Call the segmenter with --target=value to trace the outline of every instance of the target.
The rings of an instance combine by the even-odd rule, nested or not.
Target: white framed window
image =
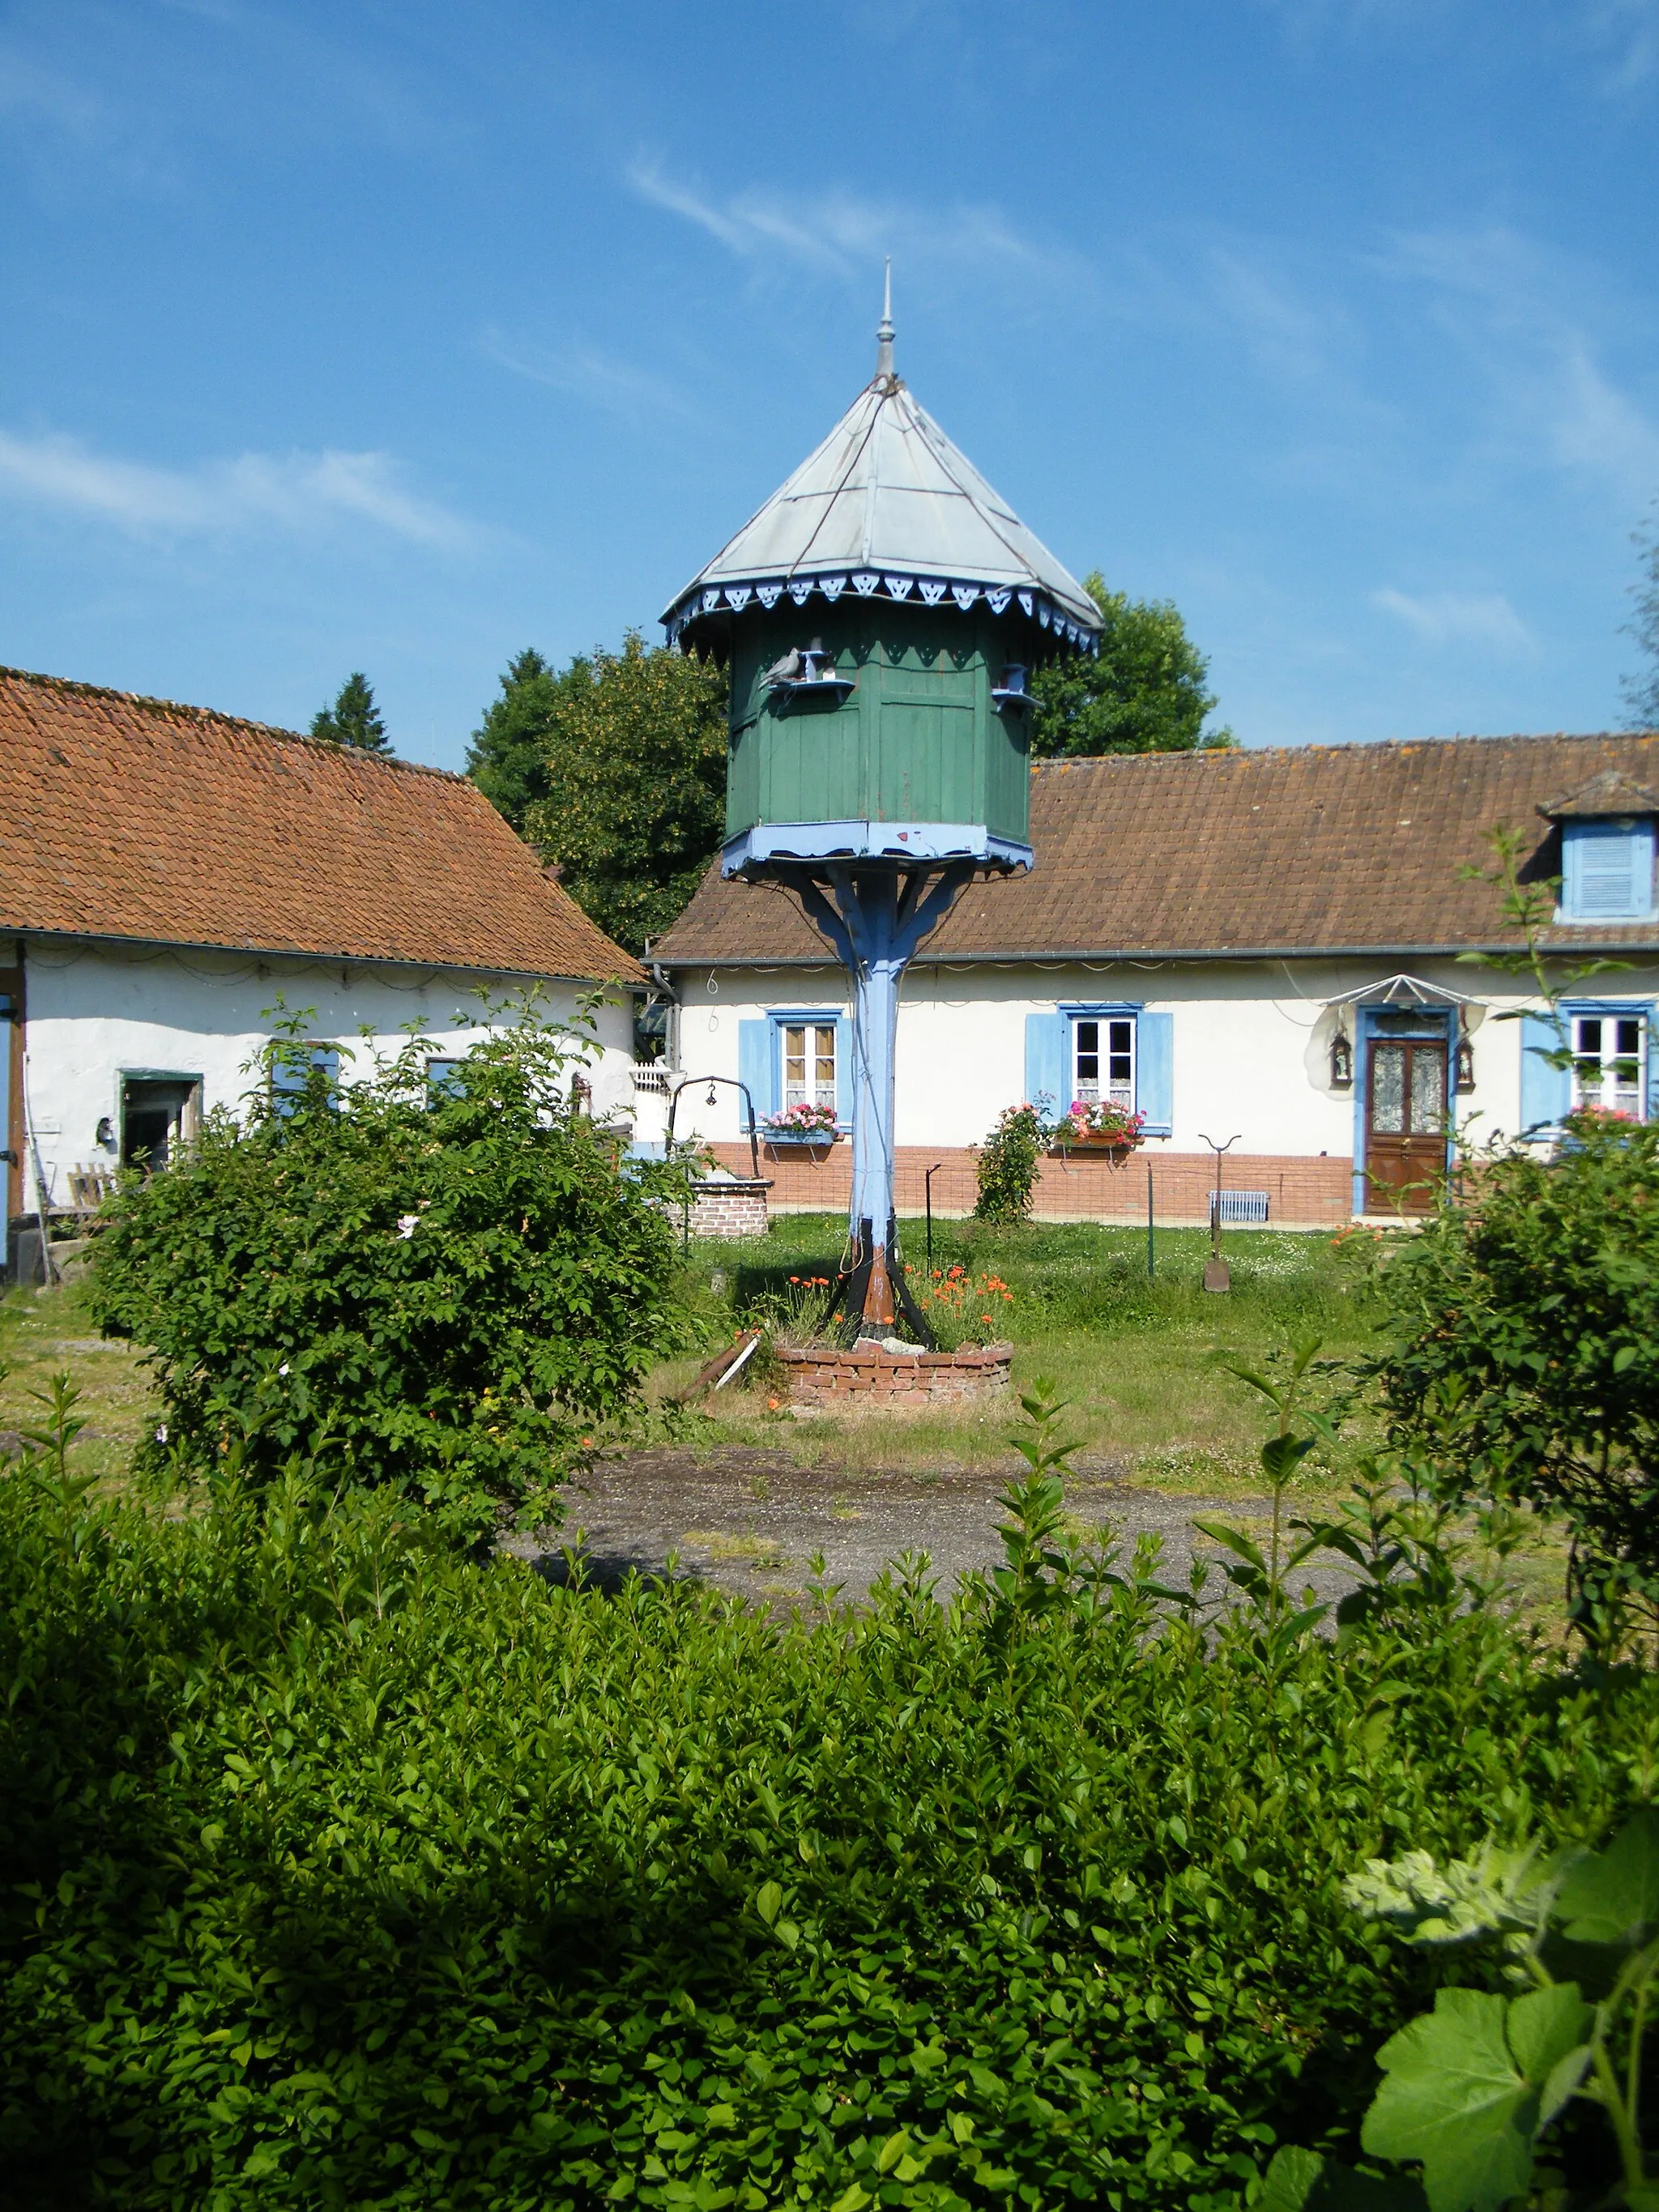
[[[835,1022],[805,1022],[781,1024],[782,1105],[786,1110],[804,1104],[836,1109],[836,1026]]]
[[[1571,1016],[1573,1061],[1571,1099],[1574,1108],[1596,1108],[1635,1120],[1645,1119],[1647,1023],[1642,1013],[1601,1012]]]
[[[1133,1111],[1136,1101],[1135,1064],[1135,1018],[1132,1016],[1077,1016],[1071,1022],[1072,1064],[1070,1103],[1078,1100],[1091,1105],[1108,1103]]]

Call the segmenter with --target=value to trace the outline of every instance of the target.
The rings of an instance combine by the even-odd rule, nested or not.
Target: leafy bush
[[[1430,1976],[1345,1908],[1340,1875],[1365,1857],[1471,1851],[1489,1832],[1590,1839],[1653,1780],[1659,1699],[1650,1679],[1546,1672],[1465,1582],[1443,1599],[1401,1583],[1334,1642],[1245,1607],[1207,1621],[1158,1595],[1151,1564],[1068,1554],[1060,1539],[1059,1450],[1041,1434],[1011,1508],[1008,1567],[942,1607],[913,1562],[864,1609],[777,1624],[696,1586],[552,1587],[519,1561],[462,1559],[386,1492],[338,1495],[299,1462],[252,1492],[233,1441],[200,1513],[174,1519],[82,1498],[49,1458],[0,1476],[0,1661],[11,1692],[0,1744],[0,2150],[15,2203],[265,2212],[332,2205],[528,2212],[622,2204],[683,2206],[1242,2208],[1277,2141],[1347,2152],[1370,2087],[1365,2054],[1423,2008]]]
[[[399,1488],[465,1533],[491,1525],[498,1504],[551,1512],[550,1489],[579,1429],[629,1407],[647,1365],[672,1337],[672,1229],[652,1194],[676,1180],[662,1168],[621,1176],[615,1146],[561,1101],[580,1036],[527,1022],[472,1048],[432,1092],[421,1046],[337,1090],[315,1069],[296,1091],[268,1087],[247,1100],[242,1121],[218,1113],[164,1175],[125,1178],[99,1237],[91,1298],[105,1331],[149,1346],[165,1410],[163,1449],[200,1474],[240,1437],[246,1479],[263,1483],[320,1432],[352,1480]],[[284,1039],[272,1051],[309,1066],[306,1048]]]
[[[1471,1176],[1468,1196],[1444,1203],[1420,1232],[1388,1255],[1377,1276],[1390,1342],[1370,1369],[1398,1443],[1431,1453],[1452,1496],[1511,1496],[1563,1516],[1571,1536],[1574,1614],[1585,1629],[1607,1628],[1629,1600],[1659,1615],[1659,1129],[1577,1114],[1560,1152],[1547,1160],[1519,1149],[1487,1157]]]
[[[1023,1223],[1030,1214],[1041,1153],[1048,1138],[1048,1127],[1037,1107],[1024,1103],[1003,1109],[990,1135],[977,1150],[978,1197],[975,1214],[981,1220],[1006,1224]]]

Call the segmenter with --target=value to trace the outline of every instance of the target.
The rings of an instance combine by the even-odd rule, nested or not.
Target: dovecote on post
[[[904,1290],[892,1205],[894,1072],[899,978],[921,944],[975,876],[1028,871],[1031,669],[1059,653],[1095,650],[1100,618],[1094,603],[919,405],[894,369],[890,284],[879,331],[877,374],[823,442],[672,603],[663,618],[672,642],[717,655],[731,670],[726,875],[787,884],[848,969],[854,984],[852,1267],[842,1291],[849,1334],[891,1329],[900,1309],[925,1342],[929,1332]]]

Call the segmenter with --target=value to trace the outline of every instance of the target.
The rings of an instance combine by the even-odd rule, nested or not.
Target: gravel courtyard
[[[784,1452],[726,1445],[702,1456],[682,1449],[657,1449],[606,1458],[568,1493],[565,1544],[583,1547],[588,1573],[603,1584],[634,1571],[664,1572],[672,1557],[680,1573],[702,1578],[759,1605],[786,1608],[807,1597],[812,1555],[823,1554],[825,1581],[850,1599],[862,1597],[885,1565],[907,1551],[927,1552],[945,1595],[964,1572],[1001,1563],[997,1496],[1023,1469],[1012,1455],[1003,1471],[946,1469],[921,1476],[905,1470],[798,1466]],[[1142,1531],[1163,1538],[1162,1578],[1184,1586],[1192,1554],[1195,1515],[1258,1521],[1270,1510],[1268,1500],[1170,1494],[1131,1486],[1109,1462],[1079,1455],[1066,1498],[1068,1511],[1079,1525],[1108,1522],[1127,1553]],[[1308,1576],[1324,1596],[1339,1594],[1352,1577],[1328,1570]],[[563,1571],[557,1551],[546,1555],[550,1571]],[[1212,1556],[1216,1549],[1200,1535],[1199,1547]]]

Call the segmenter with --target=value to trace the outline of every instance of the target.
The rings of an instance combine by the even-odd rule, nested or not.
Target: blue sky
[[[872,372],[882,256],[894,257],[899,369],[947,430],[1070,568],[1179,605],[1211,664],[1221,715],[1251,744],[1609,726],[1619,720],[1638,526],[1659,489],[1659,0],[843,0],[716,8],[519,0],[11,0],[0,28],[0,660],[302,726],[352,667],[368,672],[402,752],[455,766],[509,655],[532,642],[556,659],[642,626],[814,445]]]

